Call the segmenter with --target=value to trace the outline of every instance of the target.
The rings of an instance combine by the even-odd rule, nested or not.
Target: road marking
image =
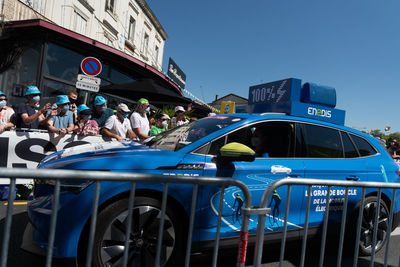
[[[24,202],[14,202],[13,205],[27,205],[27,201],[22,201]],[[8,202],[4,203],[5,206],[9,205],[8,204]]]
[[[395,236],[400,235],[400,227],[398,227],[390,234],[393,236]]]

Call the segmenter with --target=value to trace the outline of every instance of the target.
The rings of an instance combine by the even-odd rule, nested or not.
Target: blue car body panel
[[[273,114],[262,115],[258,114],[235,114],[223,116],[242,119],[215,131],[189,144],[177,151],[167,151],[146,146],[133,142],[116,142],[108,148],[101,147],[88,149],[88,145],[81,149],[60,151],[45,158],[38,168],[94,170],[107,170],[111,172],[131,172],[169,175],[230,177],[240,180],[246,184],[252,193],[253,205],[259,205],[261,196],[271,182],[288,176],[306,178],[345,180],[353,179],[363,181],[398,182],[400,177],[396,174],[398,168],[383,147],[372,137],[346,127],[325,122],[285,115]],[[378,151],[375,155],[364,157],[336,159],[322,158],[276,158],[260,157],[251,162],[236,162],[220,168],[213,161],[213,156],[196,153],[196,149],[200,148],[212,141],[233,131],[262,121],[315,124],[340,130],[362,137],[370,143]],[[94,184],[90,184],[82,192],[76,193],[62,189],[60,200],[56,233],[54,255],[60,257],[76,257],[79,239],[90,218],[93,200]],[[197,242],[215,239],[220,188],[212,186],[200,186],[197,206],[193,241]],[[52,188],[49,184],[35,187],[35,193],[28,206],[29,217],[34,229],[34,242],[42,248],[47,249],[48,230],[51,214]],[[230,187],[225,190],[221,234],[221,238],[238,237],[241,224],[240,214],[238,214],[238,188]],[[290,215],[287,226],[291,230],[303,229],[305,217],[305,205],[308,194],[308,187],[293,187],[290,203]],[[265,232],[280,231],[283,225],[284,209],[286,202],[287,186],[278,189],[269,203],[273,213],[267,219]],[[312,199],[310,217],[310,226],[318,226],[322,222],[324,201],[326,197],[326,187],[311,187]],[[101,182],[100,207],[130,190],[130,183],[120,182]],[[188,217],[190,209],[193,186],[170,184],[168,194],[180,204]],[[157,192],[163,192],[163,184],[137,183],[137,190],[147,190]],[[344,197],[343,188],[331,188],[336,193],[332,196],[339,205]],[[355,204],[361,197],[361,188],[350,192],[349,201]],[[251,216],[249,232],[255,234],[257,218]],[[180,169],[176,166],[195,165],[201,167],[190,169]],[[391,199],[391,190],[384,190],[383,194]],[[395,212],[399,211],[399,197],[396,198]]]

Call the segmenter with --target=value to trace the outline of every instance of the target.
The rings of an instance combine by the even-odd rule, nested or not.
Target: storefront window
[[[51,76],[70,82],[75,84],[79,73],[80,65],[85,56],[74,51],[57,45],[53,43],[48,43],[47,53],[44,66],[44,75]]]
[[[8,98],[8,102],[13,105],[20,103],[24,101],[24,88],[28,85],[35,85],[37,82],[37,76],[40,54],[40,42],[30,44],[17,45],[10,43],[2,43],[0,49],[1,50],[0,55],[0,90],[6,94]]]

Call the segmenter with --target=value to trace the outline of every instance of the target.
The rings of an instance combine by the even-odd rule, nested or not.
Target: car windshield
[[[173,151],[177,151],[190,144],[216,131],[238,122],[242,120],[242,118],[235,117],[229,116],[213,116],[201,119],[186,125],[181,126],[160,134],[155,137],[152,141],[151,147],[166,150]]]

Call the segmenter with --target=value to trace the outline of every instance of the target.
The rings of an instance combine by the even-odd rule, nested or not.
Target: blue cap
[[[58,105],[67,104],[65,103],[70,103],[69,99],[68,98],[66,95],[58,95],[57,98],[56,104]]]
[[[0,95],[6,95],[1,91],[0,91]]]
[[[25,94],[25,96],[35,94],[41,94],[41,93],[37,87],[38,86],[27,86]]]
[[[95,99],[95,105],[102,105],[106,103],[107,103],[107,101],[104,97],[100,96],[96,96]]]
[[[91,110],[90,109],[87,105],[83,104],[82,104],[78,106],[77,111],[78,114],[83,111],[87,110]]]

